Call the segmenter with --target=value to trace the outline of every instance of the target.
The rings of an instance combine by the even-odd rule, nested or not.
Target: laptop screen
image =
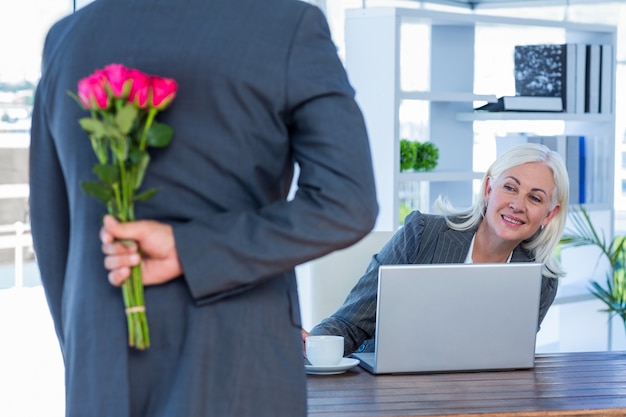
[[[416,265],[382,265],[379,270],[375,355],[376,367],[370,371],[377,373],[441,372],[526,368],[534,366],[534,358],[542,275],[540,263],[500,263],[496,264],[438,264]]]

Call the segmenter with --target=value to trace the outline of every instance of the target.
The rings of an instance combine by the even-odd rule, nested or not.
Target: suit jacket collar
[[[471,241],[476,229],[475,228],[465,231],[458,231],[451,229],[447,229],[443,232],[441,237],[438,241],[434,254],[433,263],[463,263],[465,260],[471,244]]]

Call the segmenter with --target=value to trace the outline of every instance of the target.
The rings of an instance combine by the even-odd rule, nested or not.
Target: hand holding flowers
[[[169,105],[176,95],[177,83],[172,79],[149,75],[136,69],[128,68],[119,64],[111,64],[78,81],[78,95],[71,94],[84,109],[91,111],[91,116],[79,120],[81,127],[88,132],[94,152],[100,162],[92,168],[99,181],[85,181],[80,184],[85,192],[105,204],[107,211],[120,222],[135,221],[134,201],[144,201],[152,197],[158,190],[150,189],[139,193],[150,159],[147,147],[166,147],[171,141],[174,132],[169,126],[155,121],[155,116]],[[129,335],[129,346],[139,349],[149,348],[150,342],[143,292],[141,265],[136,265],[131,270],[131,277],[122,285]]]
[[[184,273],[176,245],[173,229],[171,225],[153,220],[139,220],[132,222],[120,222],[110,215],[105,215],[103,221],[103,225],[100,231],[100,239],[102,243],[102,251],[105,255],[104,261],[105,267],[109,272],[108,279],[111,284],[120,287],[130,275],[131,269],[134,265],[141,263],[142,267],[142,277],[144,285],[160,285],[179,278]],[[119,242],[123,240],[128,240],[134,242],[131,246]],[[141,246],[141,257],[138,253],[137,248]]]

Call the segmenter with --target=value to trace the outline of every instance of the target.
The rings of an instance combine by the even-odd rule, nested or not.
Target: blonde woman
[[[493,162],[482,180],[480,196],[468,210],[457,210],[442,198],[438,199],[434,207],[440,214],[425,214],[415,211],[406,217],[404,225],[373,258],[365,273],[354,287],[341,307],[332,315],[313,328],[310,334],[331,334],[344,336],[346,355],[358,351],[372,351],[375,328],[378,267],[383,264],[535,262],[544,263],[538,328],[555,298],[559,277],[564,273],[558,261],[552,257],[553,250],[558,243],[565,225],[569,195],[569,183],[564,161],[559,154],[542,145],[524,144],[510,149]],[[303,331],[303,340],[310,333]]]

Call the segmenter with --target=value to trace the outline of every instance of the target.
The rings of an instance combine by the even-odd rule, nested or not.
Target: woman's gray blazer
[[[344,336],[346,355],[355,351],[371,351],[374,347],[373,339],[375,334],[376,320],[376,307],[378,268],[381,264],[463,263],[467,256],[475,230],[457,231],[449,228],[443,216],[423,214],[416,211],[406,217],[404,225],[380,251],[374,256],[365,273],[350,292],[345,301],[331,317],[325,319],[311,330],[311,334],[335,334]],[[556,295],[558,283],[557,279],[543,276],[542,283],[538,326],[540,325]],[[511,262],[531,262],[532,258],[527,251],[518,246],[513,253]]]

